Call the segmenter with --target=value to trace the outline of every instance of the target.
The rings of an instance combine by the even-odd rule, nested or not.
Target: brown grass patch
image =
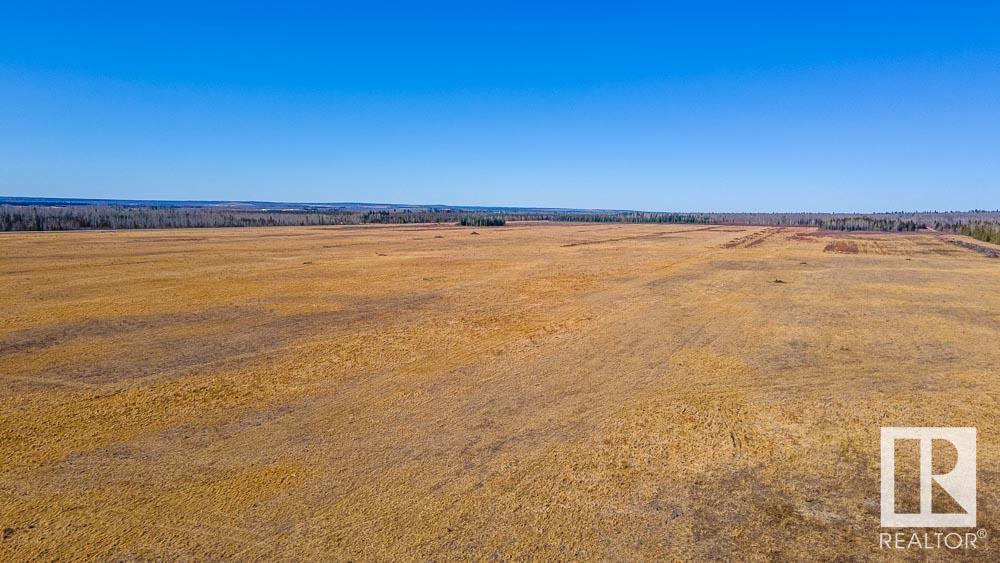
[[[758,231],[733,239],[722,245],[722,248],[752,248],[761,244],[772,237],[784,231],[785,227],[777,227],[775,228],[768,228]]]
[[[858,244],[852,241],[837,240],[828,244],[824,248],[824,252],[832,252],[850,254],[859,254],[859,249]]]

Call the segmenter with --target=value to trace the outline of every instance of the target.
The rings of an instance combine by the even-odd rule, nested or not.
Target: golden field
[[[516,223],[504,227],[390,226],[1,234],[0,256],[0,560],[47,559],[601,560],[885,558],[926,554],[879,550],[879,431],[881,426],[974,426],[978,428],[978,525],[990,535],[1000,532],[1000,261],[949,243],[943,234],[824,234],[808,228]],[[996,560],[999,539],[986,536],[979,550],[956,555]]]

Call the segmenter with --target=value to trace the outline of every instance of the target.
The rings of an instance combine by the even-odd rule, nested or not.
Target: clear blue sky
[[[116,198],[390,202],[690,210],[803,210],[854,211],[1000,208],[1000,4],[985,2],[688,3],[670,5],[508,2],[297,4],[170,2],[10,2],[0,3],[0,195]]]

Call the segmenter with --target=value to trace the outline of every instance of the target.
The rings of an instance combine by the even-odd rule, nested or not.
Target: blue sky
[[[172,3],[12,2],[0,4],[0,195],[115,198],[386,202],[722,211],[862,211],[1000,208],[1000,5],[993,3],[692,3],[408,3]]]

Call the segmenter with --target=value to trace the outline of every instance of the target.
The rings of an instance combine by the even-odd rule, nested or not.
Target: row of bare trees
[[[285,226],[430,223],[455,223],[468,226],[500,226],[508,221],[533,220],[616,223],[676,223],[789,226],[811,226],[828,230],[902,232],[928,228],[963,234],[989,242],[1000,242],[1000,211],[941,212],[857,214],[809,213],[674,213],[619,211],[569,211],[481,209],[477,210],[447,208],[339,209],[335,208],[271,210],[252,208],[113,205],[0,205],[0,231],[47,231],[93,229],[124,229]]]
[[[1,205],[0,210],[0,231],[51,231],[96,229],[107,230],[130,229],[290,226],[430,223],[458,223],[464,219],[478,221],[485,216],[481,213],[450,210],[318,210],[314,211],[292,210],[270,211],[204,207],[195,208],[91,205],[69,206],[33,206]],[[492,213],[488,216],[501,223],[509,216]],[[509,218],[520,219],[536,218],[532,215],[512,214]]]

